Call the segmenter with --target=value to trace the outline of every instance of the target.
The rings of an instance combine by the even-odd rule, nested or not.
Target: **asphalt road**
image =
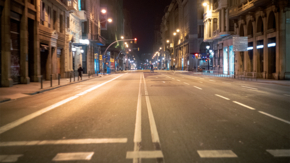
[[[130,73],[111,75],[64,87],[37,95],[30,96],[0,104],[0,162],[46,163],[59,162],[82,163],[127,163],[131,162],[153,163],[157,162],[178,163],[290,163],[290,88],[282,85],[261,83],[208,76],[160,71],[155,73],[135,71]]]

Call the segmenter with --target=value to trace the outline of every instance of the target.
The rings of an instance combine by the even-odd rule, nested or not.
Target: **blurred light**
[[[276,43],[270,43],[269,42],[268,47],[275,47],[276,45]]]
[[[80,49],[80,53],[84,53],[84,52],[83,48],[81,51]]]
[[[203,6],[206,7],[207,5],[206,1],[205,3],[204,1]]]
[[[253,50],[253,47],[248,47],[247,50]]]
[[[178,29],[175,31],[180,32],[180,30]]]
[[[72,51],[75,52],[76,50],[76,48],[72,48]]]
[[[175,36],[176,34],[174,31],[173,35]]]
[[[171,41],[167,40],[167,44],[168,43]]]
[[[206,49],[210,49],[210,46],[208,45],[207,44]]]
[[[110,17],[108,20],[109,24],[110,23],[113,21]]]
[[[89,45],[90,43],[88,39],[80,39],[80,43],[83,44]]]
[[[121,36],[121,39],[124,39],[124,36]]]
[[[107,12],[107,10],[106,9],[103,9],[102,8],[101,13],[106,14]]]
[[[264,45],[259,45],[258,44],[257,49],[261,49],[264,48]]]

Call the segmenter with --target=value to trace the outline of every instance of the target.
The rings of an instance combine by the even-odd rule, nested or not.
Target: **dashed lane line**
[[[129,159],[136,159],[141,158],[145,159],[144,158],[148,159],[157,158],[162,158],[164,157],[162,151],[158,150],[154,151],[141,151],[131,152],[127,152],[126,158]]]
[[[91,159],[94,154],[94,152],[76,152],[74,153],[59,153],[51,160],[54,161],[79,161],[84,160],[88,161],[91,160]]]
[[[58,107],[75,99],[82,95],[86,94],[108,83],[113,81],[122,76],[123,75],[120,75],[110,80],[98,85],[91,88],[85,91],[74,96],[68,98],[52,105],[40,110],[26,116],[10,123],[5,125],[1,127],[0,128],[0,134],[1,134],[20,125],[28,121],[41,115]]]
[[[290,121],[285,120],[280,118],[267,113],[260,111],[258,112],[260,113],[270,117],[283,122],[289,124],[290,124]]]
[[[290,157],[290,149],[277,149],[273,150],[266,150],[266,151],[275,157]]]
[[[200,90],[202,90],[202,88],[195,86],[194,87]]]
[[[21,154],[17,154],[19,155],[0,155],[0,162],[17,162],[19,157],[20,157],[24,156]]]
[[[235,103],[239,105],[247,108],[253,110],[257,110],[254,108],[249,106],[236,101],[232,101]]]
[[[221,98],[222,98],[226,100],[231,100],[229,98],[216,94],[214,95]]]
[[[203,158],[236,158],[238,157],[233,151],[229,150],[199,150],[197,151],[200,157]]]

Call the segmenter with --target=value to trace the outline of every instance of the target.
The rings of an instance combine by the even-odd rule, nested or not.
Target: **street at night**
[[[1,156],[5,155],[21,162],[33,163],[38,162],[44,163],[67,159],[73,162],[130,162],[140,159],[144,162],[202,162],[206,163],[213,162],[264,162],[289,162],[290,137],[289,98],[290,87],[279,84],[267,83],[239,80],[228,78],[207,76],[185,72],[166,72],[161,71],[153,73],[137,71],[127,73],[117,74],[93,79],[40,94],[31,96],[0,104],[1,133]],[[60,155],[74,153],[73,157]],[[74,161],[82,158],[82,161]]]
[[[284,0],[55,0],[0,0],[0,162],[21,163],[161,163],[290,163],[290,0]]]

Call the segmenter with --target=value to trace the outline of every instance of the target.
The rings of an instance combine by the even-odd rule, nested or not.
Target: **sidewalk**
[[[201,75],[212,76],[217,77],[228,78],[244,81],[249,81],[262,83],[273,84],[281,85],[286,86],[290,86],[290,80],[280,80],[268,79],[256,78],[258,79],[254,78],[253,79],[249,78],[243,79],[237,78],[233,78],[233,75],[227,75],[221,74],[218,76],[215,75],[217,74],[212,74],[210,73],[206,74],[199,72],[193,72],[189,74],[191,74]]]
[[[77,77],[75,77],[75,82],[72,76],[71,81],[70,83],[70,78],[61,78],[60,81],[60,85],[58,85],[58,80],[53,80],[52,83],[52,88],[50,85],[50,81],[43,81],[43,89],[41,89],[41,83],[39,82],[32,82],[29,84],[19,84],[15,85],[12,87],[0,87],[0,103],[12,100],[12,99],[16,99],[36,94],[55,89],[61,87],[80,82],[95,78],[97,77],[96,74],[95,74],[89,78],[87,74],[84,74],[81,81],[80,79],[79,82]],[[99,77],[103,76],[101,75],[97,76]]]

